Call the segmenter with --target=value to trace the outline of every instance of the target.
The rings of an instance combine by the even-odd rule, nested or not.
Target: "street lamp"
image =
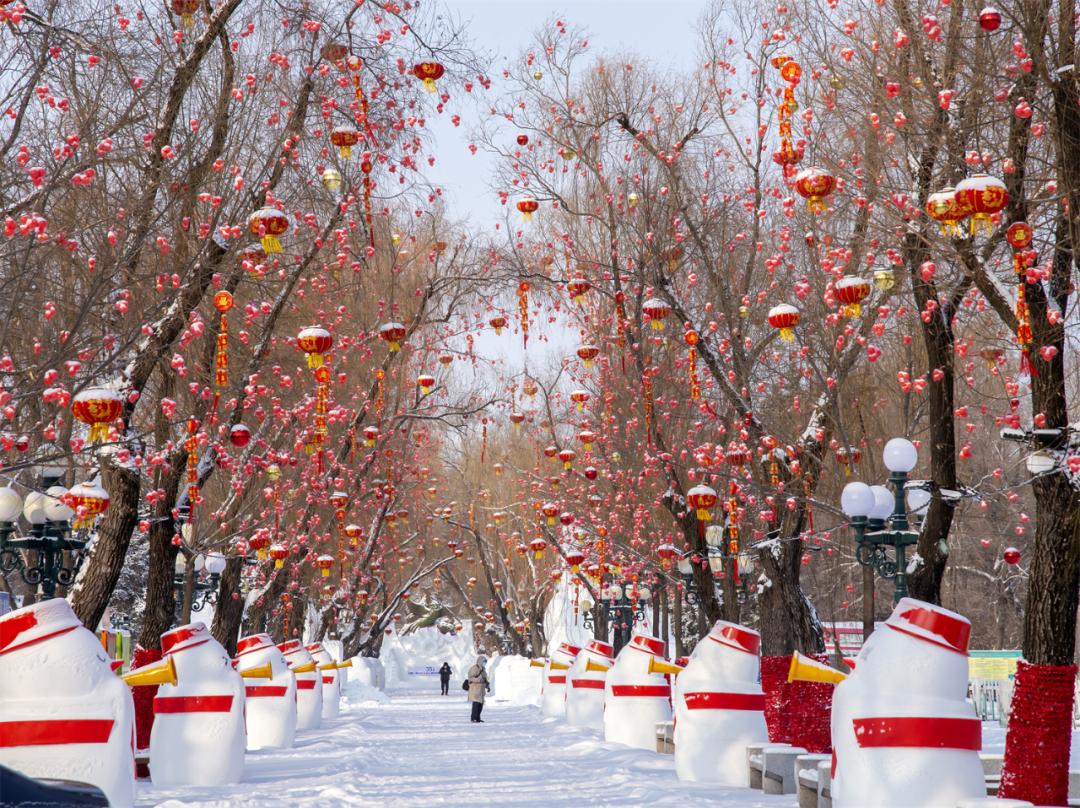
[[[633,625],[645,618],[644,606],[651,598],[651,592],[649,588],[628,579],[621,583],[613,582],[604,587],[600,594],[601,602],[607,623],[613,630],[612,642],[616,654],[630,639]],[[583,627],[590,631],[593,627],[592,611],[585,611],[583,617]]]
[[[66,492],[64,487],[55,484],[60,475],[51,472],[54,467],[42,467],[40,471],[44,491],[31,491],[24,499],[11,487],[0,488],[0,572],[7,574],[16,572],[27,585],[38,588],[45,599],[55,597],[57,585],[70,586],[74,581],[82,562],[87,541],[71,536],[71,521],[76,514],[61,499]],[[17,537],[20,514],[29,526],[29,535]],[[34,552],[35,563],[30,565],[24,553]],[[75,553],[70,564],[66,563],[65,553]]]
[[[225,570],[226,558],[218,553],[210,553],[205,556],[197,554],[194,559],[194,575],[191,605],[192,612],[200,612],[209,604],[216,604],[221,573]],[[176,591],[175,602],[178,608],[182,606],[186,572],[187,560],[183,554],[178,554],[174,565],[174,587]]]
[[[887,442],[883,452],[884,463],[890,472],[889,482],[894,486],[891,492],[885,486],[869,486],[861,482],[852,482],[844,487],[841,497],[841,510],[848,516],[857,541],[856,559],[862,566],[875,569],[882,578],[896,582],[894,597],[897,602],[907,595],[905,551],[907,547],[917,544],[919,533],[910,529],[905,501],[905,487],[910,471],[915,467],[918,458],[915,446],[905,438],[895,438]],[[907,493],[916,513],[928,505],[930,492],[912,490]],[[885,549],[892,547],[892,558]]]

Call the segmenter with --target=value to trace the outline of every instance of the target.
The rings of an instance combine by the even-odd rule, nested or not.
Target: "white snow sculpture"
[[[268,634],[263,633],[242,638],[237,642],[236,669],[248,680],[245,687],[246,707],[247,749],[252,750],[264,748],[290,748],[294,743],[297,720],[296,701],[297,695],[296,680],[285,659]],[[253,676],[259,672],[271,675]],[[267,665],[271,670],[265,671]]]
[[[569,724],[603,731],[604,689],[606,674],[614,663],[612,645],[599,640],[592,640],[576,657],[567,675],[566,706],[566,719]]]
[[[321,682],[321,674],[317,669],[318,663],[304,647],[299,639],[292,639],[278,645],[296,678],[297,696],[297,730],[317,729],[321,726],[323,707],[323,688]]]
[[[658,722],[671,721],[672,713],[670,699],[671,689],[665,674],[656,671],[654,657],[663,660],[665,643],[658,638],[642,634],[634,634],[628,644],[620,651],[611,670],[607,673],[605,682],[604,733],[605,740],[622,743],[641,749],[655,750],[655,726]]]

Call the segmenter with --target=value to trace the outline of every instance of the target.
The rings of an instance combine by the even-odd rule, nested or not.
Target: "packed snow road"
[[[542,716],[538,708],[487,703],[483,712],[484,724],[472,724],[463,692],[446,696],[394,692],[386,702],[362,701],[343,707],[342,715],[317,730],[299,733],[292,750],[247,754],[244,780],[240,785],[209,789],[188,788],[164,789],[141,783],[137,805],[176,808],[183,806],[426,806],[619,806],[669,806],[702,805],[774,808],[794,808],[795,797],[767,797],[756,791],[678,782],[671,757],[604,743],[597,735]]]

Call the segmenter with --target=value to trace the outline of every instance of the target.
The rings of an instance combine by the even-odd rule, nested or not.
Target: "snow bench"
[[[655,726],[656,742],[656,752],[660,754],[674,754],[674,743],[673,741],[674,721],[667,721],[665,722],[657,722]]]
[[[758,743],[747,745],[747,759],[751,788],[759,789],[768,794],[795,794],[798,790],[795,769],[796,758],[807,753],[805,749],[787,744]]]
[[[831,772],[831,756],[820,754],[805,754],[797,757],[795,761],[795,773],[799,808],[831,808],[830,776]]]

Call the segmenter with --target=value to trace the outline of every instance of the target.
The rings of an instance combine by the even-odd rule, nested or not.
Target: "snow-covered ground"
[[[243,783],[233,787],[164,789],[140,783],[137,805],[170,808],[185,806],[291,806],[330,808],[334,806],[578,806],[659,806],[710,805],[737,808],[795,808],[795,797],[768,797],[754,791],[678,782],[671,757],[602,742],[595,733],[567,726],[564,722],[542,717],[537,707],[490,703],[484,707],[484,724],[470,724],[465,697],[456,681],[449,697],[399,690],[380,703],[381,694],[361,688],[339,716],[319,730],[299,733],[295,748],[287,751],[248,753]]]

